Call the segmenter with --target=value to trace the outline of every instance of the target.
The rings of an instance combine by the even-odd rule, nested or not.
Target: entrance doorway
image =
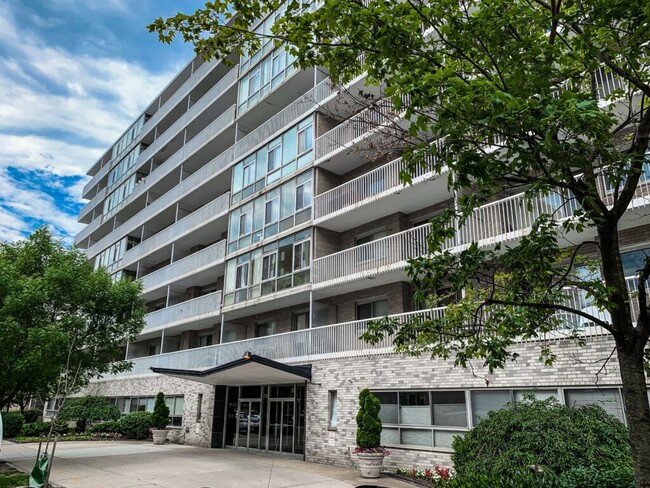
[[[305,417],[305,386],[300,384],[290,385],[272,385],[237,387],[228,387],[226,407],[225,445],[233,448],[291,455],[304,455]]]

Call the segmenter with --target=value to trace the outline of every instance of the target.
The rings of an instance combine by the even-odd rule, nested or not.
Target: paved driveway
[[[370,482],[362,479],[357,471],[277,457],[270,457],[227,450],[219,450],[169,444],[161,446],[145,443],[122,441],[90,441],[86,442],[62,442],[57,445],[51,477],[52,482],[67,488],[117,488],[140,487],[199,488],[263,488],[348,488],[368,484],[391,488],[403,488],[414,486],[394,479],[386,478]],[[30,470],[36,457],[37,445],[3,443],[0,460],[7,461],[26,471]]]

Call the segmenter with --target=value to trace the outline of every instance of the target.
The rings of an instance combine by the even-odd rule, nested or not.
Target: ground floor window
[[[472,390],[444,390],[372,391],[381,401],[380,417],[382,421],[382,444],[389,446],[406,446],[450,449],[455,436],[461,435],[475,425],[491,411],[500,409],[512,401],[524,401],[528,394],[537,399],[542,400],[552,397],[570,406],[579,406],[589,404],[598,404],[621,421],[625,421],[620,388],[556,388],[552,389],[506,389]]]
[[[109,398],[109,401],[118,407],[122,415],[138,411],[153,412],[156,396],[142,396],[140,397],[115,397]],[[175,426],[180,427],[182,423],[184,403],[184,396],[165,396],[165,401],[170,411],[170,426]]]

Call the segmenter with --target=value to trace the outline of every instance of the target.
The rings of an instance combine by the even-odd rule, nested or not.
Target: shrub
[[[49,432],[52,425],[50,422],[34,422],[30,423],[27,423],[23,425],[21,433],[21,437],[40,437],[47,436]],[[53,433],[56,435],[68,434],[68,429],[67,424],[55,423],[53,429]]]
[[[468,479],[504,479],[503,483],[515,483],[517,476],[528,476],[532,468],[542,472],[545,478],[554,478],[560,487],[565,479],[569,486],[591,486],[588,481],[592,476],[613,477],[617,480],[613,486],[626,486],[623,481],[632,475],[632,462],[627,430],[621,422],[598,406],[592,405],[575,408],[562,405],[553,399],[542,401],[530,400],[510,403],[500,410],[491,413],[463,437],[456,437],[453,443],[454,453],[452,457],[459,481],[459,486],[470,486]],[[606,486],[599,480],[597,486]]]
[[[357,426],[356,439],[357,446],[361,450],[372,450],[381,447],[381,438],[382,424],[379,415],[381,407],[379,399],[372,394],[368,389],[363,389],[359,395],[359,410],[356,417]]]
[[[77,432],[84,432],[88,421],[105,421],[118,420],[121,414],[118,408],[109,402],[107,398],[96,396],[86,396],[88,397],[70,398],[66,400],[59,414],[59,419],[64,422],[75,421]]]
[[[110,421],[94,424],[87,430],[92,433],[106,433],[111,432],[116,433],[120,432],[120,425],[119,421]]]
[[[2,416],[4,437],[9,438],[13,438],[19,435],[24,422],[24,418],[22,414],[18,412],[10,412],[2,414]]]
[[[42,410],[26,410],[24,413],[24,419],[25,423],[30,423],[37,422],[39,418],[40,418],[42,414]]]
[[[152,424],[154,428],[158,430],[162,430],[166,429],[169,424],[169,418],[170,412],[165,402],[165,398],[163,392],[159,392],[156,397],[152,418]]]
[[[128,438],[135,439],[145,439],[149,437],[150,430],[153,426],[152,421],[152,414],[148,412],[133,412],[121,418],[118,423],[119,433]]]

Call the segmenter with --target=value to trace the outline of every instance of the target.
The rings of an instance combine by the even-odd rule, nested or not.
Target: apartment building
[[[379,102],[369,108],[354,101],[365,80],[362,74],[341,90],[319,69],[297,70],[289,53],[267,42],[253,57],[231,57],[231,63],[194,59],[186,65],[105,154],[90,169],[79,220],[87,226],[74,239],[97,267],[104,267],[115,277],[140,278],[148,310],[146,325],[138,340],[125,346],[124,355],[135,364],[130,372],[93,381],[88,392],[110,397],[125,412],[151,409],[158,390],[167,394],[175,440],[203,446],[280,453],[323,463],[344,464],[354,443],[357,400],[360,389],[368,387],[382,400],[383,442],[393,451],[385,464],[399,466],[449,465],[452,439],[473,426],[487,412],[531,392],[540,398],[552,396],[571,404],[597,402],[624,421],[618,372],[598,370],[614,346],[604,330],[573,316],[565,319],[580,326],[589,344],[583,348],[555,336],[517,345],[520,360],[491,375],[477,362],[472,369],[457,368],[449,361],[407,357],[394,353],[389,339],[373,346],[358,339],[371,319],[388,315],[404,321],[416,314],[444,315],[444,308],[420,310],[405,272],[406,260],[424,253],[430,218],[455,201],[447,186],[447,176],[422,168],[408,187],[400,183],[401,149],[379,125],[403,124],[398,113],[373,89]],[[459,250],[472,241],[487,246],[514,242],[526,234],[536,215],[561,208],[570,213],[561,196],[541,198],[532,211],[521,205],[523,195],[509,195],[477,209],[469,224],[448,246]],[[623,231],[625,264],[633,287],[643,250],[650,247],[650,188],[642,184]],[[553,341],[559,357],[552,368],[537,361],[541,346]],[[616,79],[600,73],[599,86],[603,96],[616,87]],[[591,306],[583,295],[574,296],[582,309]],[[265,19],[258,28],[266,29],[274,19]],[[611,191],[603,180],[602,192]]]

